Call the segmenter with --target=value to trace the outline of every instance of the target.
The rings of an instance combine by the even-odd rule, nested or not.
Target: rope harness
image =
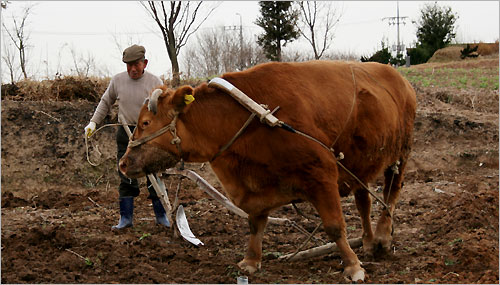
[[[173,137],[173,139],[171,140],[171,144],[175,144],[180,152],[180,147],[181,139],[178,137],[176,129],[176,124],[179,113],[178,112],[174,112],[173,118],[171,122],[169,124],[150,135],[139,139],[137,140],[133,140],[131,136],[129,142],[128,146],[129,148],[133,148],[143,144],[151,140],[160,136],[169,130]]]

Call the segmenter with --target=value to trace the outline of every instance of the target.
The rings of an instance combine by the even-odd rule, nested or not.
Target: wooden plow
[[[332,253],[334,254],[339,252],[336,243],[327,243],[321,246],[315,247],[305,250],[300,250],[311,238],[315,232],[311,233],[301,227],[291,220],[284,218],[269,217],[267,221],[271,224],[289,224],[296,228],[301,232],[308,235],[307,240],[298,248],[296,252],[279,257],[280,260],[287,261],[291,261],[305,259],[319,256]],[[195,172],[187,169],[182,170],[173,168],[165,170],[164,174],[171,175],[179,175],[187,178],[196,183],[197,186],[205,192],[212,198],[237,215],[243,218],[248,218],[248,215],[242,210],[235,205],[226,197],[218,191],[204,179]],[[361,247],[362,243],[362,238],[348,239],[351,248]]]

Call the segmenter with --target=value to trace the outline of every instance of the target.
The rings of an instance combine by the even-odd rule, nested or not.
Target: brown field
[[[144,190],[135,202],[134,227],[117,234],[109,230],[118,220],[115,128],[106,128],[90,140],[91,160],[100,164],[95,168],[87,163],[83,131],[97,103],[79,99],[69,101],[27,100],[22,97],[2,97],[1,132],[2,146],[1,283],[234,283],[241,273],[236,264],[244,255],[249,230],[246,221],[228,211],[189,181],[183,180],[179,197],[193,232],[206,245],[197,247],[173,236],[173,230],[164,230],[154,225],[154,215]],[[366,283],[499,283],[499,231],[498,74],[498,57],[486,62],[469,60],[451,63],[434,63],[399,70],[417,90],[418,107],[415,125],[414,144],[401,197],[395,212],[393,253],[383,259],[375,260],[363,256],[361,248],[355,249],[368,274]],[[249,283],[345,283],[339,256],[334,254],[287,263],[278,260],[279,256],[293,252],[307,237],[290,225],[275,225],[269,224],[264,237],[262,270],[249,276]],[[319,221],[318,215],[306,204],[298,204],[299,208],[312,219],[307,219],[296,214],[292,207],[286,206],[273,213],[274,217],[287,217],[311,232]],[[349,238],[361,237],[361,227],[358,213],[351,196],[342,200]],[[197,172],[223,193],[222,188],[207,165],[189,164],[188,168]],[[166,177],[165,182],[172,195],[179,181],[177,177]],[[374,202],[373,218],[376,223],[381,207]],[[321,230],[315,237],[328,241],[325,233]],[[371,187],[376,190],[382,181],[376,181]],[[313,240],[309,247],[323,244]],[[115,118],[108,117],[106,123],[113,122]]]

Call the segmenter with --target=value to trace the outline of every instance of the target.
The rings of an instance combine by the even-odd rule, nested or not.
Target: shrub
[[[416,48],[412,48],[408,49],[408,54],[410,57],[410,61],[412,65],[420,64],[425,63],[432,57],[433,53],[430,49],[422,45],[418,45]]]
[[[382,49],[376,52],[370,57],[368,58],[364,56],[362,56],[360,60],[363,62],[377,62],[385,64],[388,64],[390,61],[392,56],[388,49],[382,41]]]
[[[460,57],[461,59],[465,59],[467,57],[478,57],[479,54],[477,53],[478,47],[478,45],[471,47],[468,43],[465,48],[460,51],[461,55]]]

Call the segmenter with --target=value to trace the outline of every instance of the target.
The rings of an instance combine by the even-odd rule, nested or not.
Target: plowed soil
[[[185,209],[191,230],[205,245],[197,247],[175,236],[173,229],[163,229],[155,225],[154,215],[144,187],[135,202],[134,227],[115,233],[110,228],[119,220],[114,127],[105,128],[89,141],[90,159],[99,166],[93,167],[87,161],[83,129],[97,104],[86,102],[44,102],[3,100],[1,119],[1,279],[2,283],[236,283],[236,277],[243,274],[236,265],[243,257],[249,232],[247,221],[230,212],[188,180],[183,180],[178,196]],[[414,144],[402,192],[395,214],[393,251],[386,257],[375,260],[364,256],[361,248],[354,249],[367,272],[366,283],[499,283],[499,217],[498,90],[463,89],[422,87],[415,86],[419,104],[415,125]],[[249,283],[345,283],[340,256],[333,254],[292,262],[284,262],[277,257],[292,252],[308,237],[288,223],[283,225],[269,224],[264,235],[262,270],[249,276]],[[312,233],[320,218],[306,203],[297,205],[310,219],[298,215],[290,205],[271,213],[275,217],[286,217]],[[351,195],[342,200],[349,238],[361,237],[360,219]],[[220,191],[224,193],[208,164],[187,164],[188,168],[193,169]],[[471,107],[456,100],[442,100],[458,94],[474,95],[475,105]],[[164,177],[172,202],[179,177]],[[318,246],[330,241],[321,229],[307,247]],[[374,202],[373,218],[376,223],[381,207]],[[370,186],[375,189],[382,185],[380,180]],[[106,123],[114,122],[114,118],[109,116]]]

